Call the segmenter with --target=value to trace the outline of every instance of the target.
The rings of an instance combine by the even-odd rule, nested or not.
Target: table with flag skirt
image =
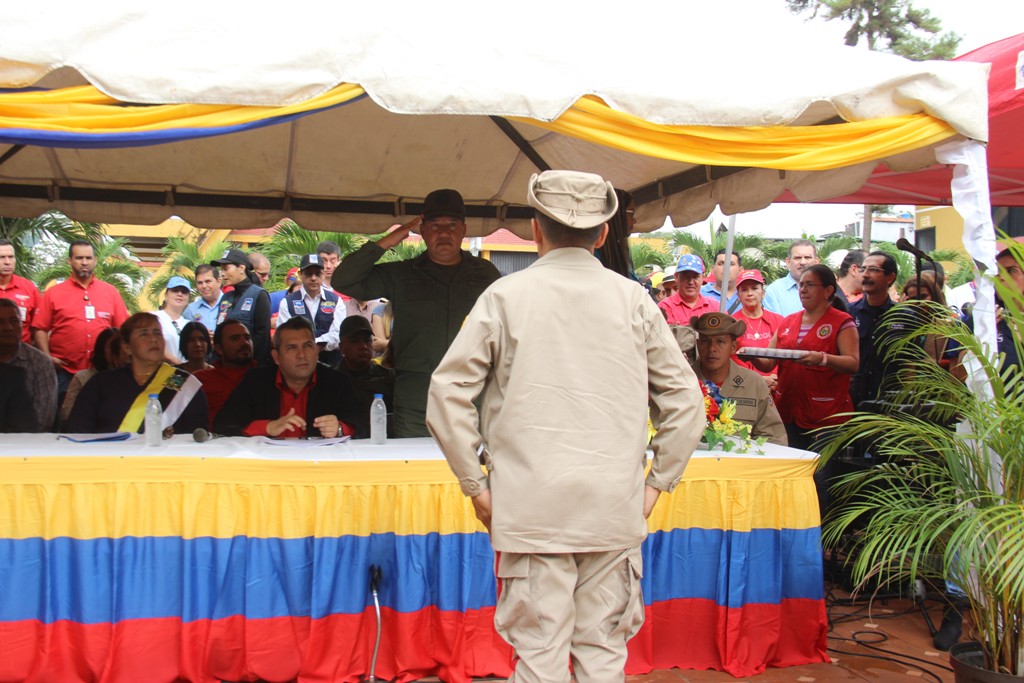
[[[433,443],[425,439],[395,441],[384,447],[350,443],[327,447],[282,447],[247,439],[222,439],[201,445],[179,436],[154,449],[137,441],[74,444],[45,435],[5,435],[0,442],[0,681],[356,681],[368,674],[376,635],[375,607],[369,587],[369,566],[381,567],[382,636],[375,675],[405,682],[433,675],[450,682],[511,673],[512,653],[493,628],[496,585],[489,539]],[[814,454],[768,446],[763,454],[696,453],[678,490],[660,500],[649,522],[651,534],[644,545],[646,625],[630,643],[629,674],[672,668],[719,669],[741,677],[772,667],[827,661],[818,506],[812,478]]]

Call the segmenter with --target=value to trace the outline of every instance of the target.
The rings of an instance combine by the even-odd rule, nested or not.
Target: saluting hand
[[[396,224],[390,227],[392,231],[377,241],[377,245],[386,250],[398,245],[408,237],[412,229],[419,227],[422,217],[418,216],[404,224]]]

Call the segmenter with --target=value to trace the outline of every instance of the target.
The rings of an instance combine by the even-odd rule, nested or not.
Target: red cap
[[[298,282],[298,276],[299,268],[295,267],[288,270],[286,275],[285,282],[289,283]]]
[[[760,271],[755,269],[741,271],[737,279],[737,286],[745,281],[752,280],[764,284],[764,279]]]

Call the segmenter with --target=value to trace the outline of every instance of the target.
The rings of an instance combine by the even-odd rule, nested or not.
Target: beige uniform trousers
[[[570,679],[569,660],[578,683],[622,683],[627,653],[626,642],[638,631],[644,620],[644,608],[641,595],[642,558],[640,547],[630,549],[588,553],[538,554],[500,553],[497,570],[500,586],[495,615],[496,631],[514,648],[517,659],[512,680],[516,683],[568,683]]]

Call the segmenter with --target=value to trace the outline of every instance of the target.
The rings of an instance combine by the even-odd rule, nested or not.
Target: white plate
[[[737,355],[747,357],[755,357],[781,359],[798,359],[804,357],[810,351],[794,349],[760,348],[762,347],[743,347],[737,351]]]

